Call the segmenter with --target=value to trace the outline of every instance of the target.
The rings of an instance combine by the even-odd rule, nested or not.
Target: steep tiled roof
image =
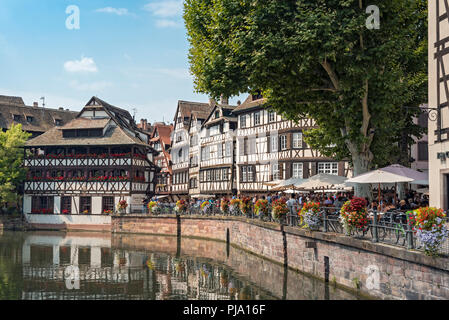
[[[239,106],[233,110],[233,113],[236,114],[254,109],[260,108],[266,103],[266,99],[265,98],[259,99],[253,101],[252,99],[252,95],[249,95],[247,99]]]
[[[132,145],[136,144],[149,146],[137,138],[131,136],[118,126],[111,126],[106,132],[103,137],[88,137],[64,138],[62,133],[64,128],[58,128],[56,127],[33,139],[29,140],[26,144],[27,147],[40,146],[71,146],[94,145]]]
[[[198,119],[205,119],[208,117],[214,106],[207,103],[192,102],[184,101],[180,100],[179,102],[178,100],[178,107],[177,112],[175,115],[175,122],[176,124],[177,113],[178,115],[178,110],[180,111],[183,117],[191,117],[194,112]]]
[[[96,97],[93,97],[73,121],[61,127],[56,127],[35,138],[28,141],[25,146],[45,146],[78,145],[125,145],[136,144],[150,146],[137,137],[139,131],[133,119],[128,111],[115,107]],[[110,126],[102,137],[83,137],[63,138],[63,130],[70,129],[104,128],[110,120],[116,124]],[[106,118],[91,118],[81,117],[84,111],[90,110],[104,110],[110,116]]]
[[[14,124],[22,124],[22,129],[29,132],[35,132],[42,133],[56,126],[55,120],[60,120],[62,125],[66,124],[76,117],[77,112],[57,109],[53,109],[38,107],[26,106],[23,102],[22,98],[18,97],[14,97],[0,96],[0,128],[5,129],[9,129]],[[19,120],[14,120],[14,115],[20,116]]]

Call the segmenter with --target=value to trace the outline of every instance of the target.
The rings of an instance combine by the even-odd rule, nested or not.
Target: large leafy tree
[[[30,134],[22,131],[22,127],[19,123],[18,125],[12,125],[10,129],[4,132],[0,132],[0,203],[1,207],[10,203],[18,202],[17,201],[19,197],[18,192],[18,188],[26,176],[26,172],[23,166],[23,153],[24,155],[23,147],[25,143],[30,136]]]
[[[366,28],[366,7],[374,3],[360,0],[298,0],[294,1],[262,0],[186,0],[184,17],[190,44],[189,60],[196,90],[216,98],[222,94],[232,96],[261,89],[269,104],[292,120],[307,116],[314,118],[320,128],[307,132],[307,142],[313,147],[338,159],[350,158],[355,175],[363,173],[378,165],[387,164],[394,157],[400,155],[400,145],[404,135],[420,135],[419,129],[410,121],[417,111],[404,111],[403,106],[416,107],[426,100],[427,0],[408,0],[378,1],[380,16],[380,29],[370,29]],[[369,194],[367,188],[357,187],[356,194],[365,196]]]

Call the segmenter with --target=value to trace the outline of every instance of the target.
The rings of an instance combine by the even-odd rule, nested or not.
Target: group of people
[[[352,193],[341,192],[339,193],[326,194],[324,193],[294,193],[290,195],[279,193],[269,193],[266,197],[265,195],[252,197],[252,201],[254,205],[259,199],[266,199],[270,205],[276,200],[284,198],[289,209],[292,214],[296,212],[307,202],[313,202],[320,203],[320,206],[325,207],[341,208],[345,202],[352,198]],[[425,207],[429,205],[429,201],[428,196],[420,194],[412,190],[406,190],[406,194],[405,199],[398,200],[398,197],[391,193],[385,193],[381,196],[380,203],[377,199],[370,202],[367,197],[366,200],[368,209],[384,213],[393,210],[399,210],[404,211],[409,210],[413,210],[420,207]],[[191,199],[189,203],[190,207],[200,206],[205,199]],[[219,207],[221,202],[220,198],[206,200],[214,206]],[[166,202],[166,205],[174,207],[176,203],[170,202]],[[237,196],[232,196],[231,199],[237,198]],[[153,200],[158,201],[157,196]]]

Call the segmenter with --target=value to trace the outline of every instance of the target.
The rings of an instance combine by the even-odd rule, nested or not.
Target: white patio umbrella
[[[385,171],[413,179],[412,184],[428,185],[429,184],[428,179],[428,173],[418,171],[398,164],[394,164],[384,168],[379,169]]]
[[[200,199],[204,199],[215,198],[215,195],[199,194],[195,195],[192,195],[191,198]]]
[[[399,175],[379,169],[365,173],[347,180],[346,183],[372,184],[378,184],[378,199],[380,203],[380,191],[382,183],[391,183],[410,182],[414,180],[414,179]]]
[[[277,180],[273,181],[263,182],[262,185],[269,186],[276,186],[284,180]]]
[[[311,177],[302,183],[294,186],[297,188],[309,190],[318,189],[333,189],[334,186],[343,184],[348,178],[335,175],[321,173]]]
[[[306,179],[296,178],[289,178],[291,179],[284,180],[279,183],[279,184],[272,188],[272,190],[279,191],[281,191],[287,189],[295,189],[296,187],[296,185],[298,185],[306,181]]]

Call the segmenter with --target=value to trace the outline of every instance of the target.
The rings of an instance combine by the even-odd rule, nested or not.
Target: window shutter
[[[311,162],[311,169],[310,173],[311,172],[310,176],[313,176],[317,174],[317,163],[315,162]]]
[[[339,176],[343,176],[345,175],[344,173],[344,169],[345,163],[341,161],[338,164],[338,174]]]
[[[287,135],[286,133],[287,141],[287,150],[291,150],[292,148],[292,133],[288,133]]]
[[[292,176],[292,163],[290,162],[286,162],[285,165],[285,179],[290,179]]]
[[[304,162],[303,165],[303,178],[305,179],[309,178],[309,166],[310,166],[309,162]]]

